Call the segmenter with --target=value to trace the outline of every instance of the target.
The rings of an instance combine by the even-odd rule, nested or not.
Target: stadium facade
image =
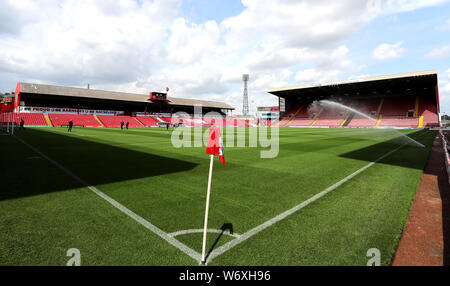
[[[271,89],[267,91],[278,97],[280,112],[280,126],[293,127],[378,127],[385,126],[405,128],[416,128],[435,127],[440,125],[440,112],[437,70],[430,70],[366,78],[323,85],[309,86],[299,86]],[[325,99],[336,102],[354,109],[361,113],[353,112],[349,109],[333,108],[327,105],[322,105],[320,101]]]
[[[23,119],[28,126],[66,126],[71,119],[75,126],[94,127],[120,127],[123,122],[128,122],[130,127],[154,127],[166,124],[181,124],[188,127],[217,125],[224,126],[241,126],[274,125],[282,127],[372,128],[376,127],[423,128],[440,126],[440,114],[437,70],[424,71],[365,78],[316,86],[299,86],[271,89],[267,91],[278,97],[278,107],[271,107],[268,114],[265,107],[258,111],[259,119],[252,116],[242,117],[232,117],[233,107],[223,102],[167,97],[165,93],[140,94],[30,83],[18,82],[13,99],[9,96],[3,98],[1,123],[14,121],[16,125]],[[346,109],[333,107],[320,103],[325,99],[349,108]],[[14,109],[14,120],[11,113]],[[220,122],[219,118],[226,118]]]

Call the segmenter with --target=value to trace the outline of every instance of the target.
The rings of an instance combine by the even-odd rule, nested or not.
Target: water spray
[[[325,100],[320,100],[319,103],[333,107],[333,106],[336,107],[348,110],[364,117],[372,121],[376,122],[378,121],[374,118],[355,109],[339,103],[333,101]],[[407,140],[411,143],[417,146],[423,147],[424,148],[425,146],[406,135],[400,132],[394,128],[390,126],[384,126],[380,128],[378,126],[377,129],[387,129],[392,130],[396,132],[401,136]]]

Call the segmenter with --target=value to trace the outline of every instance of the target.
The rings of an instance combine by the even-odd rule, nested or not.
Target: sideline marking
[[[67,174],[82,184],[115,207],[125,214],[134,219],[134,220],[142,225],[168,242],[170,244],[174,246],[192,258],[199,262],[201,259],[201,255],[197,252],[179,241],[162,230],[130,210],[95,187],[91,185],[66,168],[37,149],[20,138],[16,136],[14,136],[17,140],[25,145],[56,166],[62,170]]]
[[[387,157],[398,150],[409,144],[411,142],[407,142],[380,157],[374,161],[361,168],[329,187],[305,201],[292,208],[261,224],[246,232],[239,237],[221,246],[215,250],[213,250],[208,258],[208,262],[219,256],[232,248],[265,229],[289,216],[303,208],[327,194],[354,177],[367,169],[375,164],[379,161]],[[421,136],[429,132],[424,132],[426,133],[419,135],[416,139]]]

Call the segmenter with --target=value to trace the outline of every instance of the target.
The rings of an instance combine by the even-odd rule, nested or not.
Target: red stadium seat
[[[74,126],[93,127],[101,127],[101,124],[95,119],[93,115],[87,114],[67,114],[55,113],[51,113],[50,112],[49,117],[54,126],[67,126],[69,121],[72,120],[74,125]]]
[[[48,125],[46,121],[43,113],[16,113],[15,116],[15,120],[14,120],[16,124],[20,124],[20,120],[23,119],[24,121],[24,125],[44,126]]]
[[[129,122],[129,127],[143,127],[139,122],[132,117],[128,116],[120,115],[99,115],[97,116],[105,126],[106,127],[120,127],[121,122],[123,121],[124,123],[124,127],[127,122]]]
[[[158,126],[157,123],[159,122],[157,118],[153,116],[137,116],[136,118],[141,122],[147,127],[154,127]]]

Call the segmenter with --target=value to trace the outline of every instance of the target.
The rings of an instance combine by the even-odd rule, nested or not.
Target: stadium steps
[[[155,117],[151,116],[137,116],[136,118],[147,127],[157,127],[159,122],[164,122],[163,120],[159,121]]]
[[[346,118],[344,120],[341,125],[341,127],[347,127],[352,120],[355,114],[355,112],[350,112]]]
[[[95,115],[94,116],[95,120],[102,126],[100,127],[105,127],[105,126],[101,120]]]
[[[54,126],[48,115],[44,115],[44,117],[47,123],[50,127],[54,127]]]
[[[304,106],[305,105],[301,105],[297,110],[293,116],[292,119],[287,122],[284,126],[288,126],[296,117],[297,114],[301,111]]]
[[[418,127],[421,128],[423,127],[423,124],[424,120],[423,116],[420,116],[419,118]]]
[[[355,112],[351,111],[349,111],[346,118],[344,120],[341,125],[341,127],[347,127],[350,123],[354,117],[355,116]],[[358,100],[355,105],[352,105],[351,103],[350,107],[357,109],[359,108],[360,104],[360,100]]]
[[[314,120],[311,124],[310,126],[314,126],[314,125],[318,120],[321,113],[322,113],[324,109],[322,106],[322,108],[319,112],[314,119]]]
[[[378,120],[376,124],[376,126],[377,128],[382,120],[382,116],[380,113]],[[383,99],[382,100],[383,102]]]
[[[384,102],[384,98],[381,98],[377,111],[377,116],[379,116]]]
[[[146,127],[147,126],[143,124],[137,117],[133,117],[138,123],[142,125],[142,127]]]

